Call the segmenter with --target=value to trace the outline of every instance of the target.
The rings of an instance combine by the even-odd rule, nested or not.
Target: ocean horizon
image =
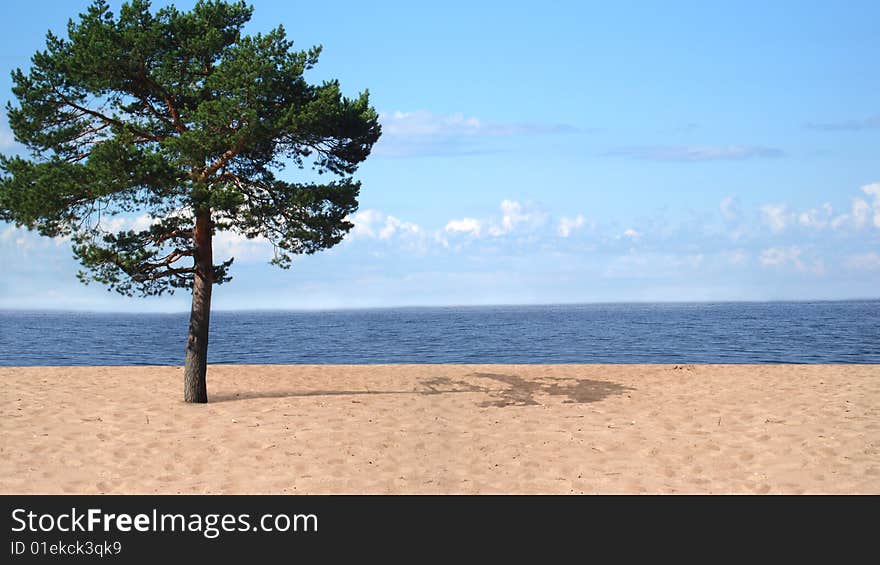
[[[784,299],[681,300],[626,300],[563,302],[510,303],[502,302],[495,303],[427,304],[417,304],[350,306],[264,308],[212,308],[212,313],[309,313],[375,310],[451,309],[489,308],[577,307],[584,306],[673,305],[765,304],[802,304],[880,302],[880,297],[852,298]],[[0,313],[84,313],[129,315],[152,314],[189,314],[189,307],[185,308],[164,310],[159,309],[155,310],[127,310],[92,308],[19,308],[0,306]]]
[[[652,302],[471,306],[414,306],[312,310],[261,310],[213,311],[208,363],[231,364],[542,363],[880,363],[880,299],[832,301],[708,302]],[[182,365],[189,312],[137,313],[43,310],[1,310],[0,315],[0,366],[105,365]]]

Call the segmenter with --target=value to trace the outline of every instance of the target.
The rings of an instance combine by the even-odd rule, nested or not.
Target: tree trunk
[[[184,374],[184,400],[189,403],[207,403],[206,379],[209,324],[213,281],[212,232],[210,211],[198,212],[194,233],[195,247],[195,264],[196,270],[193,282],[191,315],[187,343]]]

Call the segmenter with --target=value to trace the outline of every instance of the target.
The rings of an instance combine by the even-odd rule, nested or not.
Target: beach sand
[[[5,493],[696,493],[880,493],[880,365],[383,365],[361,366],[212,366],[208,370],[209,405],[184,405],[180,367],[0,367],[0,492]]]

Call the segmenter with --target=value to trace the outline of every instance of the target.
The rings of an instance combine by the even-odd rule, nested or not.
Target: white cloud
[[[798,246],[790,246],[788,247],[777,247],[764,249],[761,253],[759,260],[762,265],[772,267],[782,267],[790,265],[801,272],[809,272],[815,275],[820,276],[824,275],[826,270],[824,260],[820,258],[807,259],[804,255],[804,250]]]
[[[858,229],[862,229],[870,225],[880,228],[880,183],[872,183],[861,187],[862,192],[869,197],[870,202],[864,198],[858,197],[853,199],[851,214],[852,224]]]
[[[846,258],[845,265],[850,268],[857,270],[880,270],[880,254],[873,252],[868,252],[868,253],[857,255],[852,255]]]
[[[559,222],[557,230],[557,234],[561,237],[566,238],[570,236],[570,234],[584,226],[585,222],[583,215],[579,214],[574,218],[562,217]]]
[[[829,228],[836,231],[849,227],[857,229],[863,229],[869,226],[880,228],[880,183],[872,183],[861,187],[861,192],[869,198],[859,196],[853,197],[850,211],[836,214],[832,204],[828,202],[817,208],[813,208],[800,211],[791,211],[785,203],[764,204],[760,209],[762,222],[769,227],[775,233],[781,232],[795,225],[808,229],[819,231]]]
[[[785,229],[789,223],[790,217],[787,208],[784,204],[764,204],[761,208],[763,222],[770,227],[773,232],[779,232]]]
[[[7,245],[11,245],[25,251],[33,249],[36,238],[24,228],[18,228],[11,225],[6,227],[0,235],[0,243]]]
[[[450,233],[462,233],[477,237],[480,235],[481,229],[481,224],[479,220],[467,217],[459,220],[452,220],[447,223],[444,229],[445,232]]]
[[[102,218],[100,224],[100,228],[104,231],[112,233],[117,233],[121,231],[135,231],[137,232],[147,230],[153,224],[157,223],[161,220],[155,218],[145,213],[135,217],[119,216],[115,216],[108,218]]]
[[[630,229],[626,229],[623,233],[623,236],[634,240],[639,238],[642,234],[636,230],[631,228],[628,228]]]
[[[261,236],[250,239],[240,234],[228,231],[220,231],[215,233],[213,240],[214,254],[217,259],[222,261],[234,256],[236,263],[262,261],[269,261],[274,255],[274,247],[267,239]]]
[[[866,195],[873,196],[875,199],[880,198],[880,183],[873,183],[866,185],[862,186],[861,189]]]
[[[520,230],[524,227],[533,229],[543,224],[547,218],[547,214],[516,201],[505,199],[500,204],[501,215],[500,219],[479,220],[471,217],[452,220],[446,224],[443,231],[447,233],[461,233],[468,234],[474,237],[480,237],[484,232],[493,237],[499,237]],[[441,238],[437,240],[444,244],[445,240]]]
[[[354,224],[348,239],[369,238],[376,238],[382,240],[388,240],[394,237],[410,234],[415,235],[421,232],[420,226],[414,223],[404,221],[400,219],[377,210],[367,209],[356,213],[348,219]]]
[[[733,196],[728,196],[722,200],[719,207],[722,215],[725,220],[731,222],[737,220],[741,215],[739,199]]]
[[[880,183],[874,183],[864,186],[860,189],[867,195],[873,197],[872,207],[873,209],[873,223],[874,227],[880,228]]]
[[[402,221],[395,217],[390,215],[386,217],[384,226],[379,232],[378,237],[383,240],[388,239],[399,233],[418,234],[420,231],[420,227],[416,224],[409,222]]]
[[[527,207],[516,201],[508,200],[503,200],[500,205],[502,215],[500,224],[492,225],[488,231],[491,236],[496,237],[504,235],[512,232],[521,226],[529,226],[533,228],[542,224],[546,218],[546,214],[535,210],[528,210]]]
[[[834,220],[832,220],[833,212],[833,206],[829,203],[825,203],[820,210],[815,208],[801,212],[798,216],[798,223],[804,227],[814,229],[821,230],[830,224],[833,224]]]
[[[870,198],[853,197],[851,208],[848,213],[842,213],[835,216],[830,204],[826,203],[823,207],[825,212],[824,217],[814,209],[800,214],[799,221],[803,225],[820,228],[828,224],[834,231],[849,227],[853,227],[857,229],[863,229],[871,225],[880,229],[880,183],[872,183],[861,187],[861,191]]]
[[[5,229],[0,233],[0,246],[16,248],[20,252],[29,252],[39,248],[49,248],[53,243],[56,248],[70,241],[69,236],[48,237],[42,236],[38,233],[22,227],[17,227],[13,225],[7,225]]]
[[[374,224],[378,223],[382,217],[382,213],[376,210],[367,209],[356,213],[352,216],[345,218],[349,221],[353,223],[353,227],[349,233],[349,238],[352,239],[360,237],[375,237],[377,228]]]
[[[831,221],[830,225],[833,230],[837,230],[845,226],[849,222],[850,218],[849,214],[844,213],[836,217]]]
[[[523,213],[522,205],[518,202],[509,200],[503,200],[500,206],[502,211],[502,219],[500,227],[496,226],[490,229],[490,234],[495,236],[510,232],[519,224],[528,221],[530,215]]]
[[[762,265],[769,266],[781,266],[789,263],[793,264],[799,269],[803,270],[803,264],[800,258],[802,254],[802,250],[795,245],[790,247],[777,247],[765,249],[762,252],[759,259]]]
[[[867,225],[871,214],[871,207],[863,198],[856,198],[853,200],[852,211],[852,216],[855,226],[860,229]]]

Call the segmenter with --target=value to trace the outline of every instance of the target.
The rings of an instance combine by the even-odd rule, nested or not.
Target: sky
[[[214,288],[214,309],[320,309],[428,305],[519,304],[650,301],[810,300],[880,298],[880,45],[876,31],[880,8],[877,2],[434,2],[256,2],[246,32],[257,33],[282,24],[299,49],[323,44],[321,62],[305,76],[313,83],[336,77],[349,97],[369,88],[372,104],[380,113],[384,134],[356,176],[362,183],[359,210],[351,218],[355,226],[343,242],[330,250],[296,259],[290,271],[271,267],[272,245],[221,232],[215,240],[215,259],[235,257],[232,283]],[[45,238],[0,222],[0,308],[42,308],[111,311],[186,311],[191,300],[185,292],[157,298],[129,298],[78,282],[69,242]],[[85,9],[89,2],[32,0],[8,4],[0,28],[0,103],[11,99],[9,71],[28,67],[31,54],[43,47],[47,29],[63,35],[67,20]],[[0,153],[21,151],[0,111]],[[148,218],[119,217],[119,226],[142,225]]]

